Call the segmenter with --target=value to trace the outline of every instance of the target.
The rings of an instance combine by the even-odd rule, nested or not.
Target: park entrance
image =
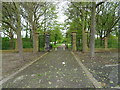
[[[57,42],[56,36],[55,38],[54,36],[55,40],[54,42],[51,42],[51,38],[52,34],[47,33],[41,34],[40,33],[38,39],[39,37],[39,42],[38,47],[39,45],[39,51],[49,51],[53,49],[57,49],[59,46],[64,45],[66,51],[68,49],[73,51],[77,51],[78,50],[77,46],[80,45],[80,41],[79,41],[80,40],[79,37],[76,33],[77,32],[71,32],[70,34],[66,33],[65,36],[65,38],[63,42]],[[79,39],[78,41],[77,38],[78,39]]]

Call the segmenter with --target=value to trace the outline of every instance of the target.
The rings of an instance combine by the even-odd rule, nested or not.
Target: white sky
[[[57,3],[60,3],[57,5],[58,9],[57,8],[58,14],[57,13],[58,17],[57,21],[62,24],[64,24],[66,19],[68,18],[66,17],[68,16],[64,15],[65,9],[69,8],[68,7],[68,1],[62,1]],[[66,33],[66,30],[62,30],[62,33]]]
[[[69,2],[65,1],[63,1],[59,3],[58,6],[59,10],[58,8],[58,20],[57,18],[58,22],[63,23],[64,23],[64,20],[68,17],[64,15],[64,10],[68,7],[67,4]]]

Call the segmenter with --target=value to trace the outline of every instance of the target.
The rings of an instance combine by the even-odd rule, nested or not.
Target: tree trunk
[[[76,47],[80,47],[80,38],[78,38],[77,42],[78,40],[78,46]]]
[[[23,52],[22,41],[21,34],[21,30],[18,30],[17,33],[17,38],[18,48],[20,59],[24,60],[23,59]]]
[[[91,26],[90,39],[90,54],[91,58],[94,58],[95,56],[95,21],[96,23],[95,18],[95,14],[96,10],[95,6],[96,6],[95,2],[92,2],[92,8],[91,12],[92,10],[91,15]]]
[[[15,43],[15,50],[18,51],[18,42],[16,38]]]
[[[82,29],[82,37],[83,41],[82,39],[83,43],[83,51],[84,53],[87,52],[88,47],[87,46],[87,36],[84,29],[83,31]]]
[[[26,30],[26,34],[25,38],[28,38],[28,30]]]
[[[77,50],[76,45],[76,32],[72,32],[72,39],[73,37],[72,42],[72,51],[76,51]]]
[[[89,46],[90,40],[90,35],[91,34],[87,33],[87,44],[88,48],[90,48],[90,44]]]
[[[30,28],[30,38],[32,41],[32,30]]]
[[[26,32],[26,36],[24,37],[28,38],[28,33],[29,23],[27,22],[26,21],[27,25]]]
[[[33,21],[32,25],[32,29],[33,41],[33,53],[37,53],[39,51],[38,48],[38,37],[35,30],[36,29],[35,24]]]
[[[85,16],[84,11],[83,9],[82,12],[83,16],[82,27],[82,40],[83,46],[82,44],[83,48],[83,51],[84,53],[87,52],[87,37],[85,31],[85,21],[84,14]]]
[[[55,33],[55,38],[54,45],[56,45],[56,39],[57,41],[56,35]]]
[[[82,39],[83,47],[83,51],[84,53],[87,52],[88,47],[87,46],[87,36],[84,29],[83,31],[82,29],[82,37],[83,41]]]
[[[109,48],[108,47],[108,38],[106,36],[104,40],[105,49]]]
[[[10,37],[10,48],[13,49],[14,49],[14,43],[12,30],[10,29],[9,35]]]
[[[100,46],[104,45],[103,44],[103,39],[101,35],[100,37]]]
[[[100,37],[100,46],[104,45],[103,44],[102,32],[101,30]]]
[[[38,49],[39,47],[38,52],[42,51],[40,49],[41,46],[40,45],[41,41],[40,40],[41,38],[39,34],[38,39]]]
[[[17,38],[18,48],[20,59],[24,60],[23,59],[23,47],[21,35],[21,21],[19,7],[19,3],[18,2],[16,3],[17,9],[17,13],[18,11],[17,16],[17,20],[18,18],[17,23]]]

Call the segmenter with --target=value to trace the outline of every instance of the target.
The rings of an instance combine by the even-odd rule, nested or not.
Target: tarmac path
[[[42,57],[42,58],[31,65],[13,77],[3,84],[2,88],[94,88],[94,86],[87,76],[83,70],[79,65],[75,59],[74,57],[69,50],[65,50],[63,47],[59,47],[59,49],[58,50],[49,52],[46,56]]]

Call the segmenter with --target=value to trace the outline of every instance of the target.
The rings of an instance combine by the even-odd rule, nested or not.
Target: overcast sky
[[[65,9],[69,8],[68,7],[68,1],[60,1],[62,2],[58,2],[57,7],[58,7],[57,11],[58,9],[58,15],[57,13],[58,17],[57,21],[60,23],[64,24],[66,19],[68,18],[66,17],[68,16],[64,15]],[[66,30],[62,30],[62,33],[66,33]]]
[[[63,23],[64,23],[64,20],[68,17],[64,15],[64,10],[68,7],[67,4],[69,2],[65,1],[61,1],[63,2],[59,2],[59,4],[57,5],[59,9],[58,10],[58,22]]]

